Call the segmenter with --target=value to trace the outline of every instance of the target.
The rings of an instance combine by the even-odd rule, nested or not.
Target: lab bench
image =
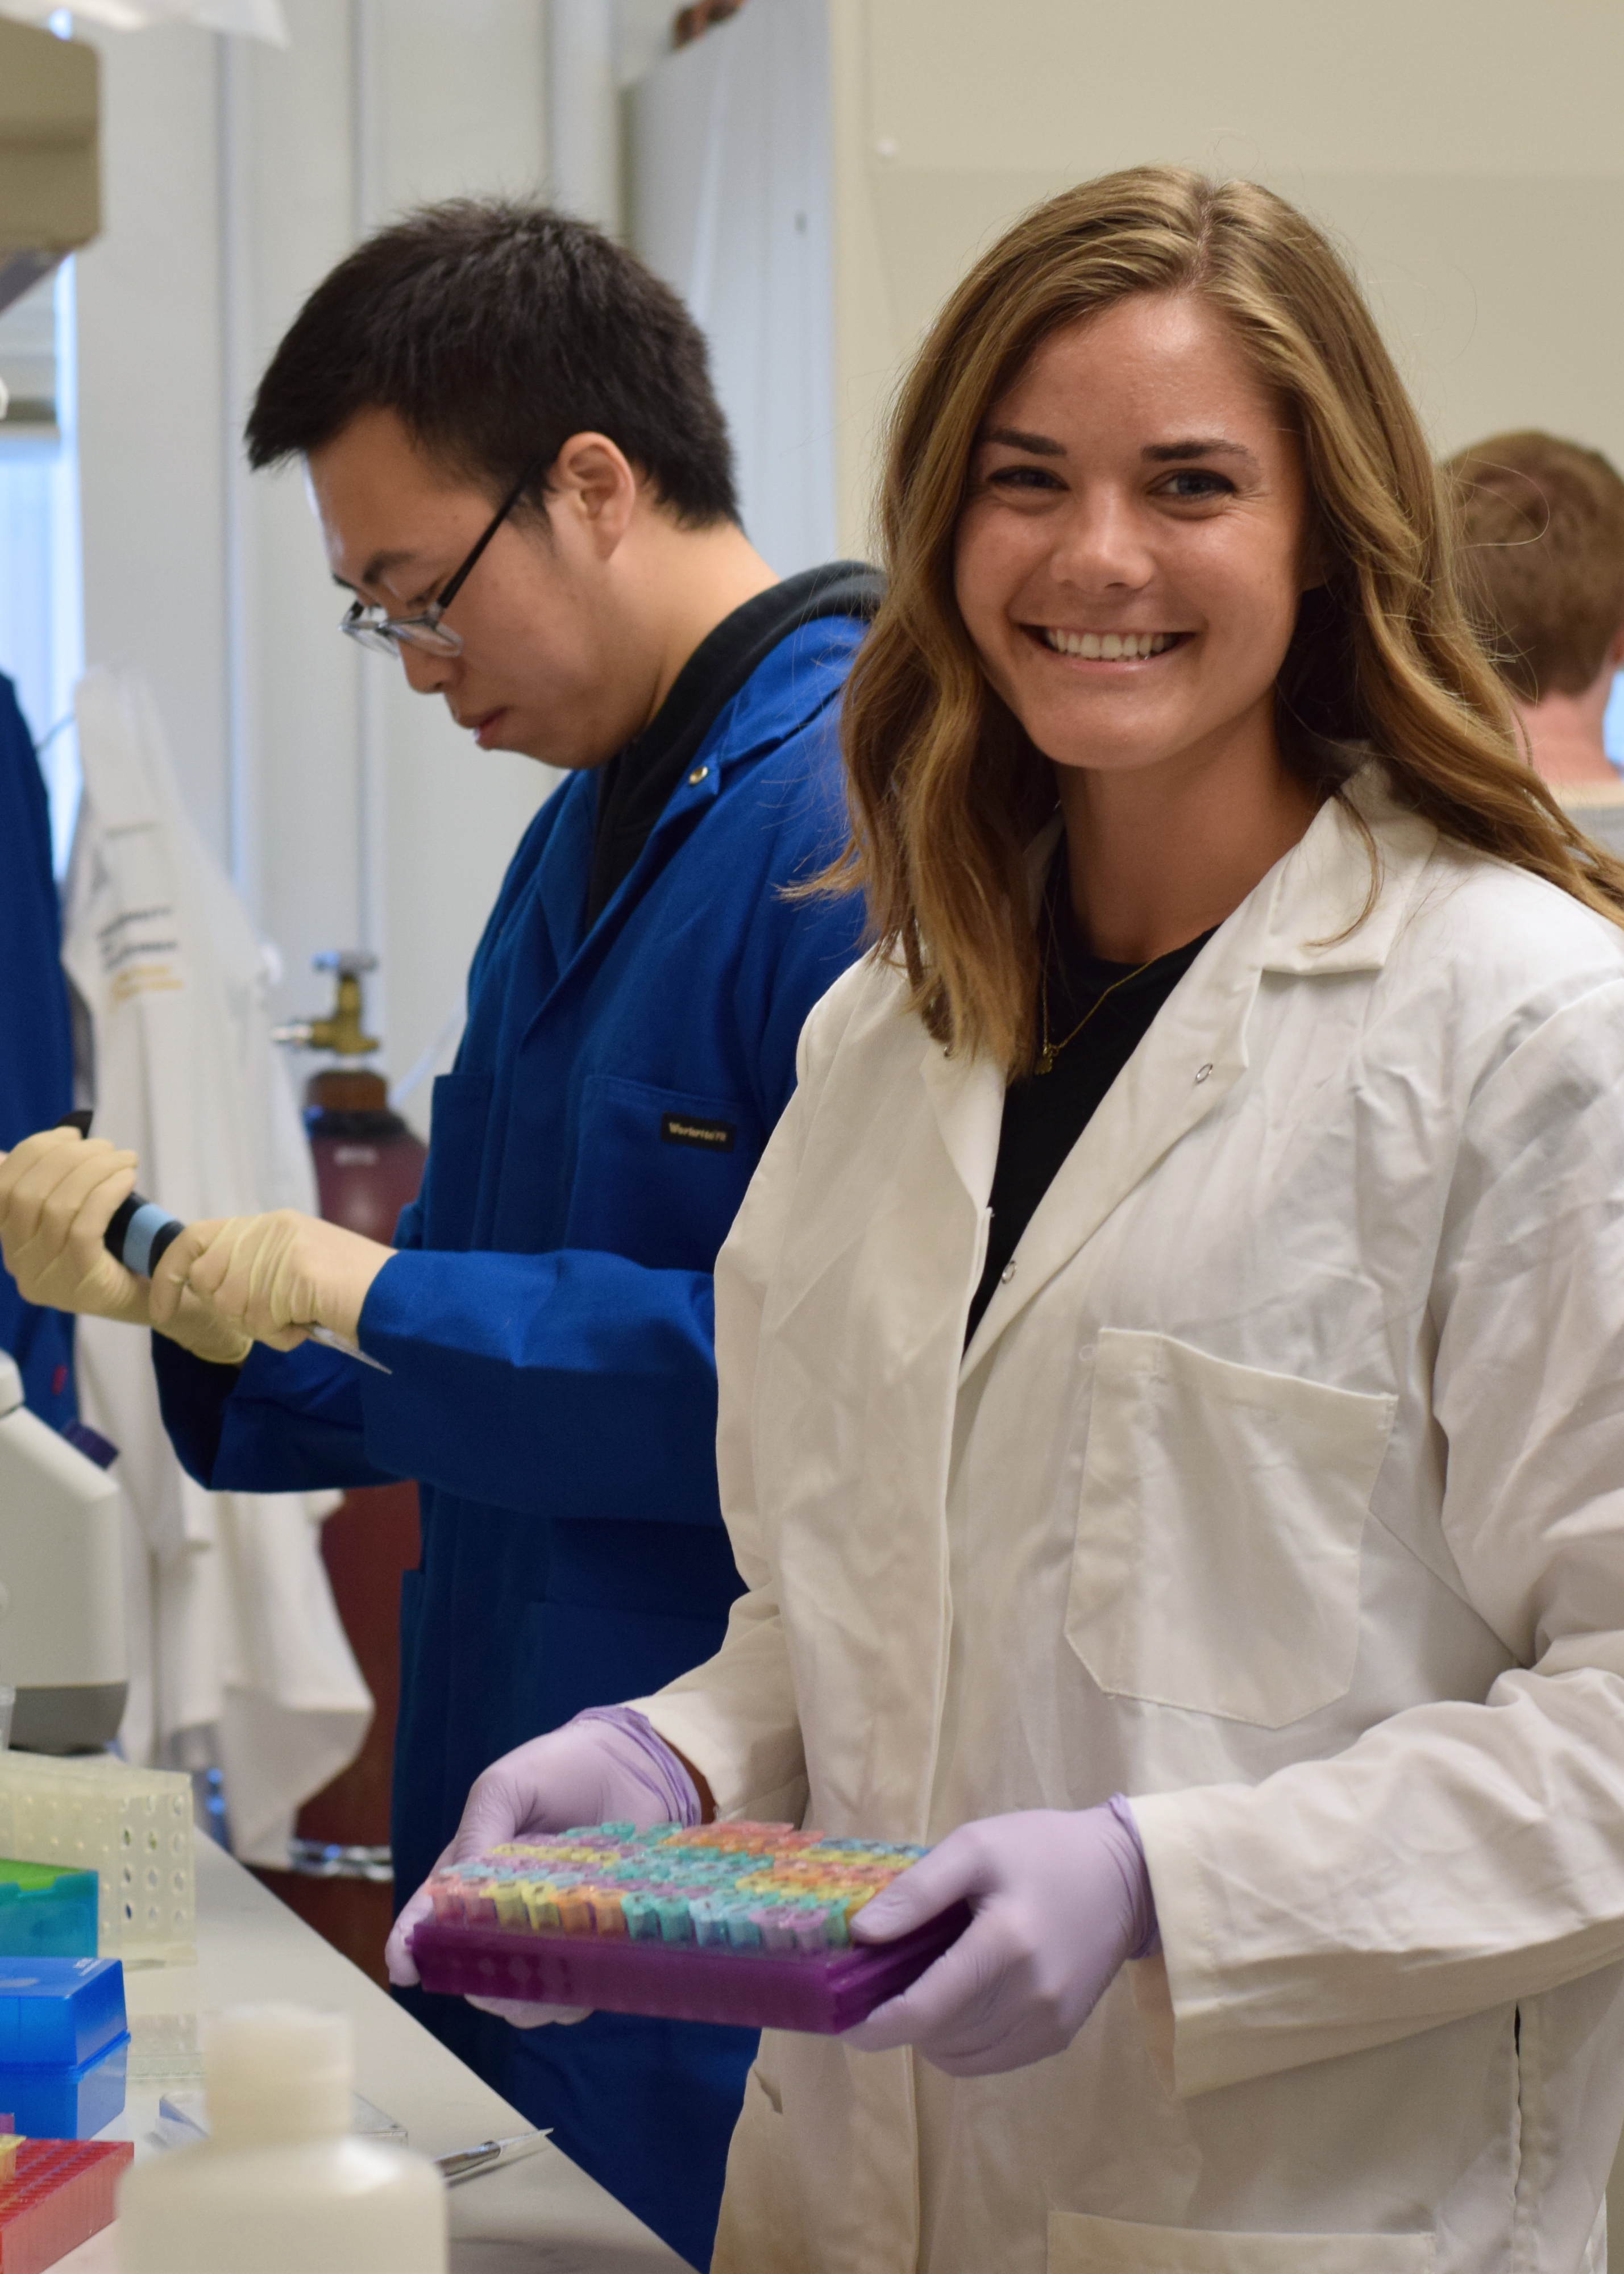
[[[126,1969],[132,2070],[124,2115],[98,2136],[131,2140],[139,2160],[162,2150],[153,2138],[165,2093],[198,2090],[201,2072],[192,2055],[199,2016],[234,2005],[277,1999],[343,2010],[354,2022],[357,2091],[405,2126],[411,2147],[431,2157],[531,2129],[525,2120],[214,1842],[199,1833],[197,1839],[197,1965]],[[450,2190],[451,2268],[455,2274],[680,2274],[685,2263],[550,2142],[516,2163],[470,2178]],[[117,2274],[116,2230],[108,2229],[59,2262],[57,2274]]]

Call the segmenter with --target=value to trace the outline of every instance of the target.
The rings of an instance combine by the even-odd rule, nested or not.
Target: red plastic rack
[[[0,2146],[0,2274],[42,2274],[71,2250],[113,2222],[117,2179],[134,2157],[132,2144],[124,2142],[87,2142],[25,2139]],[[0,2125],[9,2129],[9,2119],[0,2118]]]

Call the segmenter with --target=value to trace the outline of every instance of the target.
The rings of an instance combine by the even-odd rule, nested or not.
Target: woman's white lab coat
[[[1602,2196],[1624,2100],[1624,933],[1529,875],[1463,853],[1386,808],[1366,773],[1382,885],[1367,916],[1368,853],[1335,803],[1223,925],[1175,991],[1041,1202],[967,1352],[960,1344],[984,1246],[1003,1093],[993,1066],[950,1058],[903,1010],[897,975],[871,960],[838,982],[807,1024],[801,1086],[754,1182],[717,1272],[723,1502],[746,1586],[721,1653],[643,1707],[710,1780],[721,1810],[879,1836],[935,1840],[966,1818],[1132,1796],[1149,1862],[1166,1957],[1124,1971],[1066,2053],[1013,2074],[956,2082],[905,2052],[868,2056],[812,2037],[766,2036],[734,2143],[717,2263],[732,2274],[1401,2274],[1570,2273],[1605,2263]]]

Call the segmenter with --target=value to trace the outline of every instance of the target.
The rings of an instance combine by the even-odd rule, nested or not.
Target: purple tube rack
[[[542,1933],[426,1920],[416,1928],[410,1946],[425,1990],[444,1994],[508,1999],[671,2018],[833,2035],[848,2029],[908,1986],[969,1924],[969,1908],[960,1902],[896,1941],[831,1952],[825,1955],[756,1956],[693,1946],[632,1942],[623,1938]]]

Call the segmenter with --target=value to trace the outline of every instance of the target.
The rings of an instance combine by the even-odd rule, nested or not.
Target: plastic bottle
[[[405,2150],[355,2137],[349,2133],[353,2067],[350,2024],[345,2015],[284,2005],[236,2008],[219,2018],[204,2054],[210,2139],[136,2165],[124,2175],[118,2195],[120,2258],[125,2274],[447,2274],[447,2226],[444,2184],[433,2165]]]

